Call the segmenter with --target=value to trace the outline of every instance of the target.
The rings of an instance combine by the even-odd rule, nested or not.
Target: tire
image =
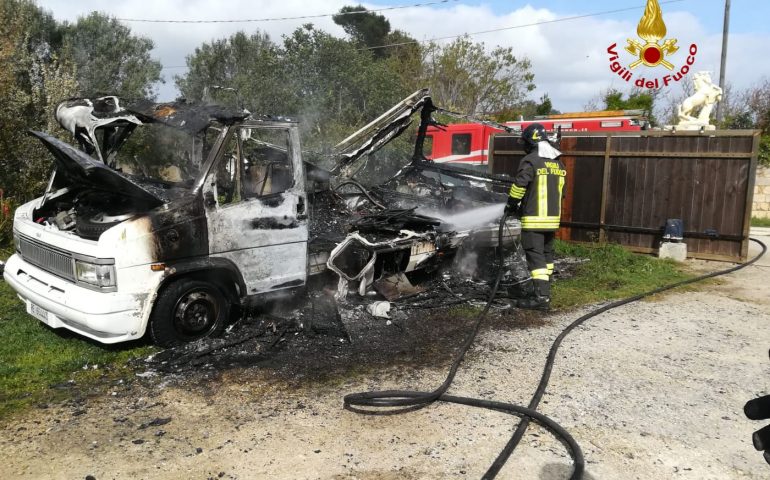
[[[126,215],[117,217],[112,217],[96,211],[87,210],[82,213],[78,212],[75,217],[76,227],[76,231],[79,236],[88,239],[96,240],[108,229],[120,223],[130,216]]]
[[[216,336],[222,332],[229,315],[230,305],[222,291],[215,285],[206,281],[190,278],[183,278],[173,282],[163,289],[157,298],[149,320],[150,333],[154,343],[160,346],[167,347],[178,345],[210,336]]]

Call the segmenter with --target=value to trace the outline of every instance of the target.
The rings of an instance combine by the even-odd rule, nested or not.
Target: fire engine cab
[[[439,127],[432,126],[428,129],[425,144],[426,157],[438,163],[458,164],[464,166],[479,166],[487,164],[489,143],[490,136],[504,131],[492,126],[475,123],[462,123]],[[648,128],[648,123],[641,110],[582,112],[550,115],[527,120],[505,122],[504,124],[519,132],[534,122],[540,123],[549,131],[556,131],[561,127],[561,132],[584,132],[588,134],[611,131],[640,131]]]

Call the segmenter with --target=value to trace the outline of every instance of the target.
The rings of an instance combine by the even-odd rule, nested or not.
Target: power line
[[[465,36],[470,36],[503,31],[530,27],[563,22],[587,18],[624,12],[644,8],[644,4],[639,6],[630,7],[578,15],[517,25],[486,30],[432,38],[424,40],[415,40],[362,48],[360,50],[371,50],[401,46],[405,45],[426,43],[433,41],[449,39]],[[663,4],[679,3],[687,0],[666,0],[658,3]],[[186,64],[164,67],[162,68],[166,69],[187,68]],[[407,8],[404,6],[400,7],[390,7],[393,8]],[[436,3],[445,3],[446,0],[441,2],[433,2]],[[452,2],[458,0],[448,0]],[[421,4],[425,6],[430,4]]]
[[[530,27],[547,24],[557,23],[592,17],[611,14],[640,9],[645,7],[645,5],[638,6],[579,15],[518,25],[493,29],[440,37],[436,37],[424,40],[415,40],[362,48],[362,50],[371,50],[395,47],[405,45],[425,43],[432,41],[442,40],[456,38],[464,36],[471,36],[476,35]],[[663,4],[678,3],[686,0],[667,0],[658,3]]]
[[[214,20],[183,20],[149,19],[119,18],[116,20],[127,22],[160,23],[167,23],[188,24],[193,23],[198,24],[209,23],[247,23],[277,21],[310,19],[334,16],[356,15],[395,10],[450,3],[459,0],[438,0],[432,2],[403,5],[363,11],[342,12],[322,14],[286,17],[261,18],[255,19],[236,19]]]

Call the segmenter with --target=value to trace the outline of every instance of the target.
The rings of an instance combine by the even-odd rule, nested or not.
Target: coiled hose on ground
[[[501,219],[498,231],[498,246],[499,267],[486,304],[476,319],[472,329],[456,356],[443,383],[433,391],[427,392],[404,390],[373,391],[349,394],[343,398],[344,408],[358,413],[374,415],[388,415],[404,413],[422,408],[438,400],[504,412],[522,417],[520,423],[507,443],[482,478],[487,479],[494,479],[518,445],[532,420],[543,426],[565,444],[573,460],[572,480],[578,480],[582,478],[585,467],[584,458],[580,447],[568,431],[548,417],[536,411],[548,385],[558,349],[566,336],[587,320],[610,310],[668,290],[737,271],[758,261],[767,252],[767,246],[759,240],[749,239],[759,244],[762,250],[757,256],[745,263],[726,269],[678,282],[602,306],[580,317],[567,326],[555,339],[550,349],[539,384],[527,407],[501,402],[449,395],[446,393],[453,381],[465,355],[473,343],[484,319],[488,313],[494,300],[505,269],[502,244],[504,226],[507,218],[505,213]],[[391,408],[387,410],[374,410],[377,408]]]

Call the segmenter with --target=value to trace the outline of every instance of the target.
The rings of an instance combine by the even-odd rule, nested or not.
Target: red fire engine
[[[427,158],[439,163],[457,163],[465,165],[486,165],[488,160],[489,139],[492,134],[504,132],[503,130],[477,123],[465,123],[463,124],[451,124],[446,127],[429,127],[426,137],[425,150]],[[558,114],[527,120],[505,122],[504,125],[512,127],[514,131],[520,131],[535,122],[540,123],[549,131],[556,131],[560,126],[562,132],[584,132],[589,133],[611,131],[639,131],[649,127],[641,110],[605,111]]]

